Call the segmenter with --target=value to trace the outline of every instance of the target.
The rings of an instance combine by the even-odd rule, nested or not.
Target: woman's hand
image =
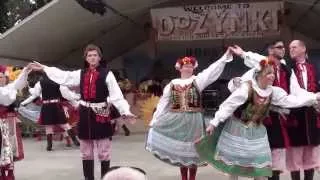
[[[214,130],[214,126],[210,124],[206,129],[206,132],[210,135],[212,135]]]

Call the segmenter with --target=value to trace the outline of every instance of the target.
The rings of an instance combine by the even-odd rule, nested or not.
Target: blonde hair
[[[104,180],[147,180],[146,176],[142,173],[137,170],[136,170],[132,168],[126,167],[122,167],[111,171],[104,176],[103,179]]]

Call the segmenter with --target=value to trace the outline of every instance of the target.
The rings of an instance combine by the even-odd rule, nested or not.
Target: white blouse
[[[105,81],[108,88],[109,93],[109,97],[108,97],[110,101],[118,110],[121,115],[133,115],[130,110],[130,107],[127,101],[125,100],[120,88],[115,78],[113,73],[110,71],[108,73]],[[61,85],[66,86],[80,86],[81,70],[71,71],[64,71],[54,67],[51,67],[45,66],[43,64],[44,70],[49,78],[53,81]]]
[[[155,112],[154,111],[153,117],[149,125],[151,126],[158,121],[160,115],[167,113],[170,109],[169,103],[170,103],[171,88],[171,84],[176,85],[183,85],[181,86],[190,85],[194,80],[200,92],[204,89],[209,85],[217,80],[222,73],[227,62],[231,62],[233,60],[233,56],[231,55],[224,54],[221,58],[212,64],[207,68],[195,76],[191,76],[191,77],[187,79],[183,79],[179,78],[177,79],[173,79],[170,83],[166,85],[163,91],[163,94],[160,99]]]
[[[295,95],[289,95],[281,88],[273,86],[269,86],[268,88],[264,89],[259,88],[255,80],[251,80],[252,84],[253,90],[259,94],[259,96],[266,97],[272,94],[271,103],[272,105],[277,106],[284,108],[293,108],[307,106],[311,106],[317,104],[316,94],[311,94],[307,96],[299,94]],[[242,83],[241,86],[234,91],[219,107],[219,110],[215,114],[214,119],[210,121],[210,125],[211,124],[216,127],[219,123],[224,121],[233,115],[234,111],[240,106],[245,103],[248,99],[249,86],[248,83]]]
[[[244,64],[250,68],[253,68],[251,69],[241,76],[241,82],[245,82],[253,79],[256,71],[256,66],[260,66],[260,61],[267,58],[267,57],[261,55],[257,53],[255,53],[248,51],[250,52],[245,52],[242,56],[242,57],[244,60]],[[314,94],[314,93],[308,91],[300,87],[295,73],[292,69],[291,71],[290,82],[290,93],[296,95],[300,94],[301,96],[303,95],[308,96]],[[237,88],[233,82],[233,79],[231,79],[228,84],[228,89],[232,92]],[[279,61],[282,64],[286,64],[285,60],[283,59]]]
[[[67,87],[65,86],[61,86],[61,84],[59,89],[63,98],[67,99],[69,101],[74,105],[78,104],[75,102],[80,99],[80,95],[72,91]],[[40,82],[37,82],[34,87],[29,89],[30,96],[21,103],[21,105],[25,105],[30,103],[38,97],[41,97],[42,95],[42,90]]]
[[[27,82],[27,79],[29,71],[28,71],[24,68],[21,73],[16,80],[3,87],[0,87],[0,104],[6,106],[7,106],[13,103],[16,99],[17,91],[22,89],[26,86]]]

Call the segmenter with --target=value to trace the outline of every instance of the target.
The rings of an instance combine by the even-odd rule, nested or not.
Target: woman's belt
[[[203,108],[199,107],[182,107],[178,108],[171,108],[171,110],[169,111],[174,112],[203,112]]]
[[[94,108],[103,108],[107,106],[107,103],[106,102],[94,103],[88,102],[81,100],[79,101],[80,105],[87,107]]]
[[[45,104],[59,103],[60,101],[60,99],[51,99],[49,100],[42,100],[42,103]]]

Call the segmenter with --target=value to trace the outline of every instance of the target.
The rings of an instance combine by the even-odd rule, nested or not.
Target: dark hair
[[[92,44],[90,44],[85,47],[83,56],[85,60],[85,68],[89,67],[89,65],[87,61],[86,62],[86,57],[89,51],[97,51],[97,52],[101,59],[99,64],[101,64],[98,66],[103,67],[107,66],[106,65],[106,63],[103,59],[103,54],[101,48],[99,46]]]
[[[83,55],[85,59],[89,51],[94,51],[94,50],[98,52],[98,54],[102,59],[102,52],[100,48],[96,45],[92,44],[90,44],[86,46],[84,50],[84,55]]]
[[[273,41],[268,44],[267,49],[269,49],[273,48],[274,45],[280,42],[283,42],[284,44],[284,41],[280,39],[277,39]]]

